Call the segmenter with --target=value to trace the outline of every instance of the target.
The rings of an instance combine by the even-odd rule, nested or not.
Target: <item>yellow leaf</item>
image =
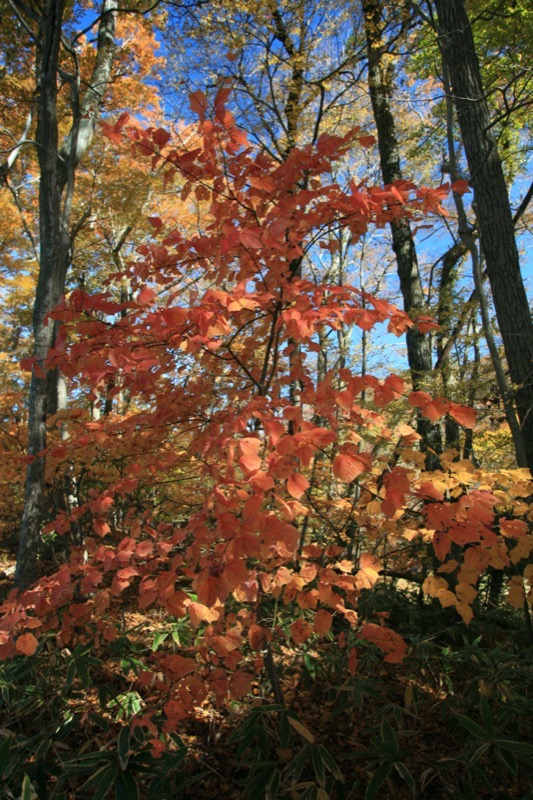
[[[460,582],[457,586],[455,591],[460,601],[464,602],[469,604],[473,602],[478,593],[474,587],[468,583],[464,582]]]
[[[292,717],[288,718],[289,723],[304,739],[310,743],[315,743],[315,738],[311,731],[303,724],[298,720],[297,720]]]
[[[473,617],[473,613],[471,607],[466,603],[459,601],[456,605],[456,609],[462,618],[467,626]]]
[[[525,600],[525,592],[522,578],[518,576],[515,576],[508,581],[508,602],[516,609],[522,608]]]
[[[456,596],[451,591],[444,589],[440,589],[436,595],[443,608],[449,607],[455,605],[457,601]]]
[[[527,535],[521,537],[518,541],[517,545],[509,551],[509,556],[512,563],[516,564],[523,559],[529,558],[530,553],[533,549],[533,536]]]
[[[422,587],[424,593],[430,596],[434,597],[438,596],[439,590],[448,590],[448,584],[446,580],[442,578],[433,575],[429,575],[425,580]]]

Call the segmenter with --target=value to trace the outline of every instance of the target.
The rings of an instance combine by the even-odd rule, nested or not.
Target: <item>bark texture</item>
[[[364,0],[363,4],[369,75],[369,89],[376,130],[381,170],[384,183],[389,184],[402,179],[399,148],[394,117],[391,106],[394,71],[393,61],[384,44],[383,36],[384,30],[382,5],[380,0]],[[405,311],[415,317],[425,312],[425,300],[419,270],[416,251],[409,220],[403,218],[391,223],[392,244],[396,259],[398,273]],[[407,333],[407,354],[413,389],[419,390],[427,387],[427,379],[432,370],[432,352],[430,336],[412,328]],[[441,429],[420,415],[417,422],[419,433],[422,437],[421,446],[427,453],[426,466],[431,469],[438,467],[438,454],[441,450]]]
[[[483,88],[479,63],[464,0],[434,0],[438,18],[441,51],[446,61],[451,81],[453,97],[469,169],[482,248],[508,367],[515,392],[515,400],[529,467],[533,470],[533,321],[521,274],[512,214],[501,162],[491,124],[489,109]]]
[[[101,103],[109,82],[114,52],[116,5],[112,0],[105,0],[100,18],[97,56],[91,80],[83,98],[78,93],[79,75],[73,76],[71,89],[73,122],[70,132],[61,150],[59,144],[57,105],[59,58],[62,42],[66,0],[46,0],[38,17],[36,77],[38,91],[36,144],[40,174],[39,195],[39,273],[33,313],[34,352],[35,363],[30,386],[28,430],[29,434],[28,454],[31,458],[26,475],[24,508],[20,534],[15,581],[16,588],[25,588],[36,579],[37,559],[42,518],[46,461],[45,452],[47,441],[46,419],[55,401],[50,402],[50,385],[56,383],[54,371],[46,369],[45,362],[55,338],[55,324],[46,317],[59,302],[64,292],[70,252],[70,233],[69,226],[76,166],[87,151],[93,134]],[[24,3],[20,3],[19,12],[22,17],[27,11]]]

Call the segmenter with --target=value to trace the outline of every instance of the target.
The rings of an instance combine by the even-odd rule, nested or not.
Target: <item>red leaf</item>
[[[423,408],[430,403],[432,399],[430,395],[426,392],[422,391],[418,391],[414,392],[411,392],[408,398],[408,403],[412,406],[416,408]]]
[[[157,297],[155,291],[145,286],[140,292],[137,298],[137,302],[142,305],[150,303]]]
[[[356,454],[340,453],[335,458],[333,462],[333,472],[336,478],[344,482],[349,483],[356,479],[357,477],[369,468],[370,462],[370,457],[366,454]]]
[[[451,184],[451,188],[453,192],[457,194],[462,195],[471,191],[469,183],[467,180],[462,179],[456,181]]]
[[[239,232],[240,242],[246,247],[252,249],[258,249],[262,247],[261,232],[261,228],[253,228],[245,229]]]
[[[157,128],[152,134],[152,138],[155,144],[161,147],[167,144],[171,137],[170,133],[162,128]]]
[[[197,90],[189,95],[189,100],[191,109],[193,113],[197,114],[200,120],[204,120],[207,107],[207,98],[204,92]]]
[[[155,230],[157,232],[159,232],[163,226],[163,224],[162,220],[158,217],[148,217],[147,219]]]
[[[453,419],[465,428],[472,429],[475,427],[477,415],[475,409],[454,403],[448,403],[448,413]]]

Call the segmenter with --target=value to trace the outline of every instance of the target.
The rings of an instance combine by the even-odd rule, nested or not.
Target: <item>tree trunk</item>
[[[78,75],[73,80],[72,88],[74,119],[70,133],[60,152],[57,113],[58,62],[62,42],[65,0],[47,0],[40,17],[37,38],[37,52],[36,81],[38,88],[36,144],[40,174],[39,197],[40,266],[33,315],[34,349],[34,364],[30,387],[28,431],[29,435],[28,454],[31,459],[26,473],[25,497],[14,586],[23,589],[36,579],[38,551],[43,501],[46,463],[45,452],[47,441],[46,419],[50,409],[50,384],[55,383],[53,371],[46,371],[45,361],[55,338],[55,325],[46,317],[60,301],[65,288],[70,246],[69,225],[76,167],[90,144],[101,102],[108,85],[113,57],[116,9],[113,0],[105,0],[100,19],[96,62],[89,86],[82,100],[76,94]],[[26,6],[22,3],[18,12],[24,15]]]
[[[29,403],[29,438],[28,453],[31,459],[27,472],[25,488],[25,499],[14,584],[21,589],[36,579],[36,564],[45,468],[46,426],[48,383],[44,362],[53,341],[54,322],[46,320],[46,315],[60,300],[62,288],[61,275],[63,264],[61,249],[60,215],[61,199],[58,178],[57,74],[65,0],[48,0],[39,23],[39,39],[41,46],[37,66],[37,84],[39,92],[36,143],[40,174],[39,201],[40,267],[33,314],[34,356],[36,361],[32,373]]]
[[[439,25],[440,46],[450,74],[453,95],[470,174],[483,253],[506,358],[512,382],[515,387],[515,398],[529,467],[533,470],[533,321],[521,274],[512,215],[500,157],[490,123],[489,108],[484,94],[479,63],[464,0],[435,0]]]
[[[380,0],[364,0],[363,7],[367,45],[370,96],[376,128],[381,170],[384,183],[389,184],[402,179],[399,149],[394,118],[391,108],[391,101],[394,71],[390,54],[386,50],[383,40],[383,14]],[[404,310],[414,316],[425,312],[425,303],[415,247],[409,221],[403,218],[391,223],[392,243],[396,259]],[[407,331],[407,352],[413,390],[427,388],[427,378],[432,370],[432,353],[430,336],[412,328]],[[440,428],[419,414],[417,425],[421,440],[421,448],[427,452],[426,466],[431,469],[437,468],[439,463],[438,454],[441,450],[441,437]]]

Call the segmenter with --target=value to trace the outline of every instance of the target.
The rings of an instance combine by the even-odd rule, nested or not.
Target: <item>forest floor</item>
[[[220,709],[207,702],[176,732],[187,753],[182,769],[183,787],[178,795],[161,795],[161,800],[270,800],[275,798],[329,800],[424,800],[533,800],[532,734],[533,690],[532,649],[519,613],[501,610],[480,614],[468,628],[451,614],[428,604],[421,605],[405,592],[395,592],[390,587],[366,597],[369,615],[387,607],[392,627],[402,633],[411,646],[403,665],[386,664],[372,646],[363,647],[355,674],[351,675],[335,640],[308,647],[304,653],[280,649],[274,653],[284,697],[285,711],[274,704],[266,676],[257,680],[250,699]],[[81,686],[69,702],[74,714],[83,705],[82,722],[59,744],[58,762],[71,764],[79,754],[113,749],[126,719],[98,704],[98,684],[115,684],[117,692],[124,691],[124,679],[107,663],[91,674],[90,688]],[[3,737],[12,736],[19,742],[23,771],[29,773],[35,761],[35,713],[19,703],[19,694],[0,708],[0,752]],[[150,650],[158,618],[131,608],[126,610],[137,633],[137,644]],[[85,800],[97,795],[82,788],[86,777],[74,777],[60,794],[53,792],[55,777],[51,773],[50,792],[27,797]],[[5,597],[12,585],[12,559],[4,556],[0,562],[0,597]],[[96,730],[85,711],[93,702],[95,713],[107,718],[108,730]],[[150,797],[143,774],[135,776],[139,800]],[[1,692],[10,682],[3,672],[0,676]],[[119,797],[112,788],[106,797]],[[288,731],[282,728],[290,717]]]

